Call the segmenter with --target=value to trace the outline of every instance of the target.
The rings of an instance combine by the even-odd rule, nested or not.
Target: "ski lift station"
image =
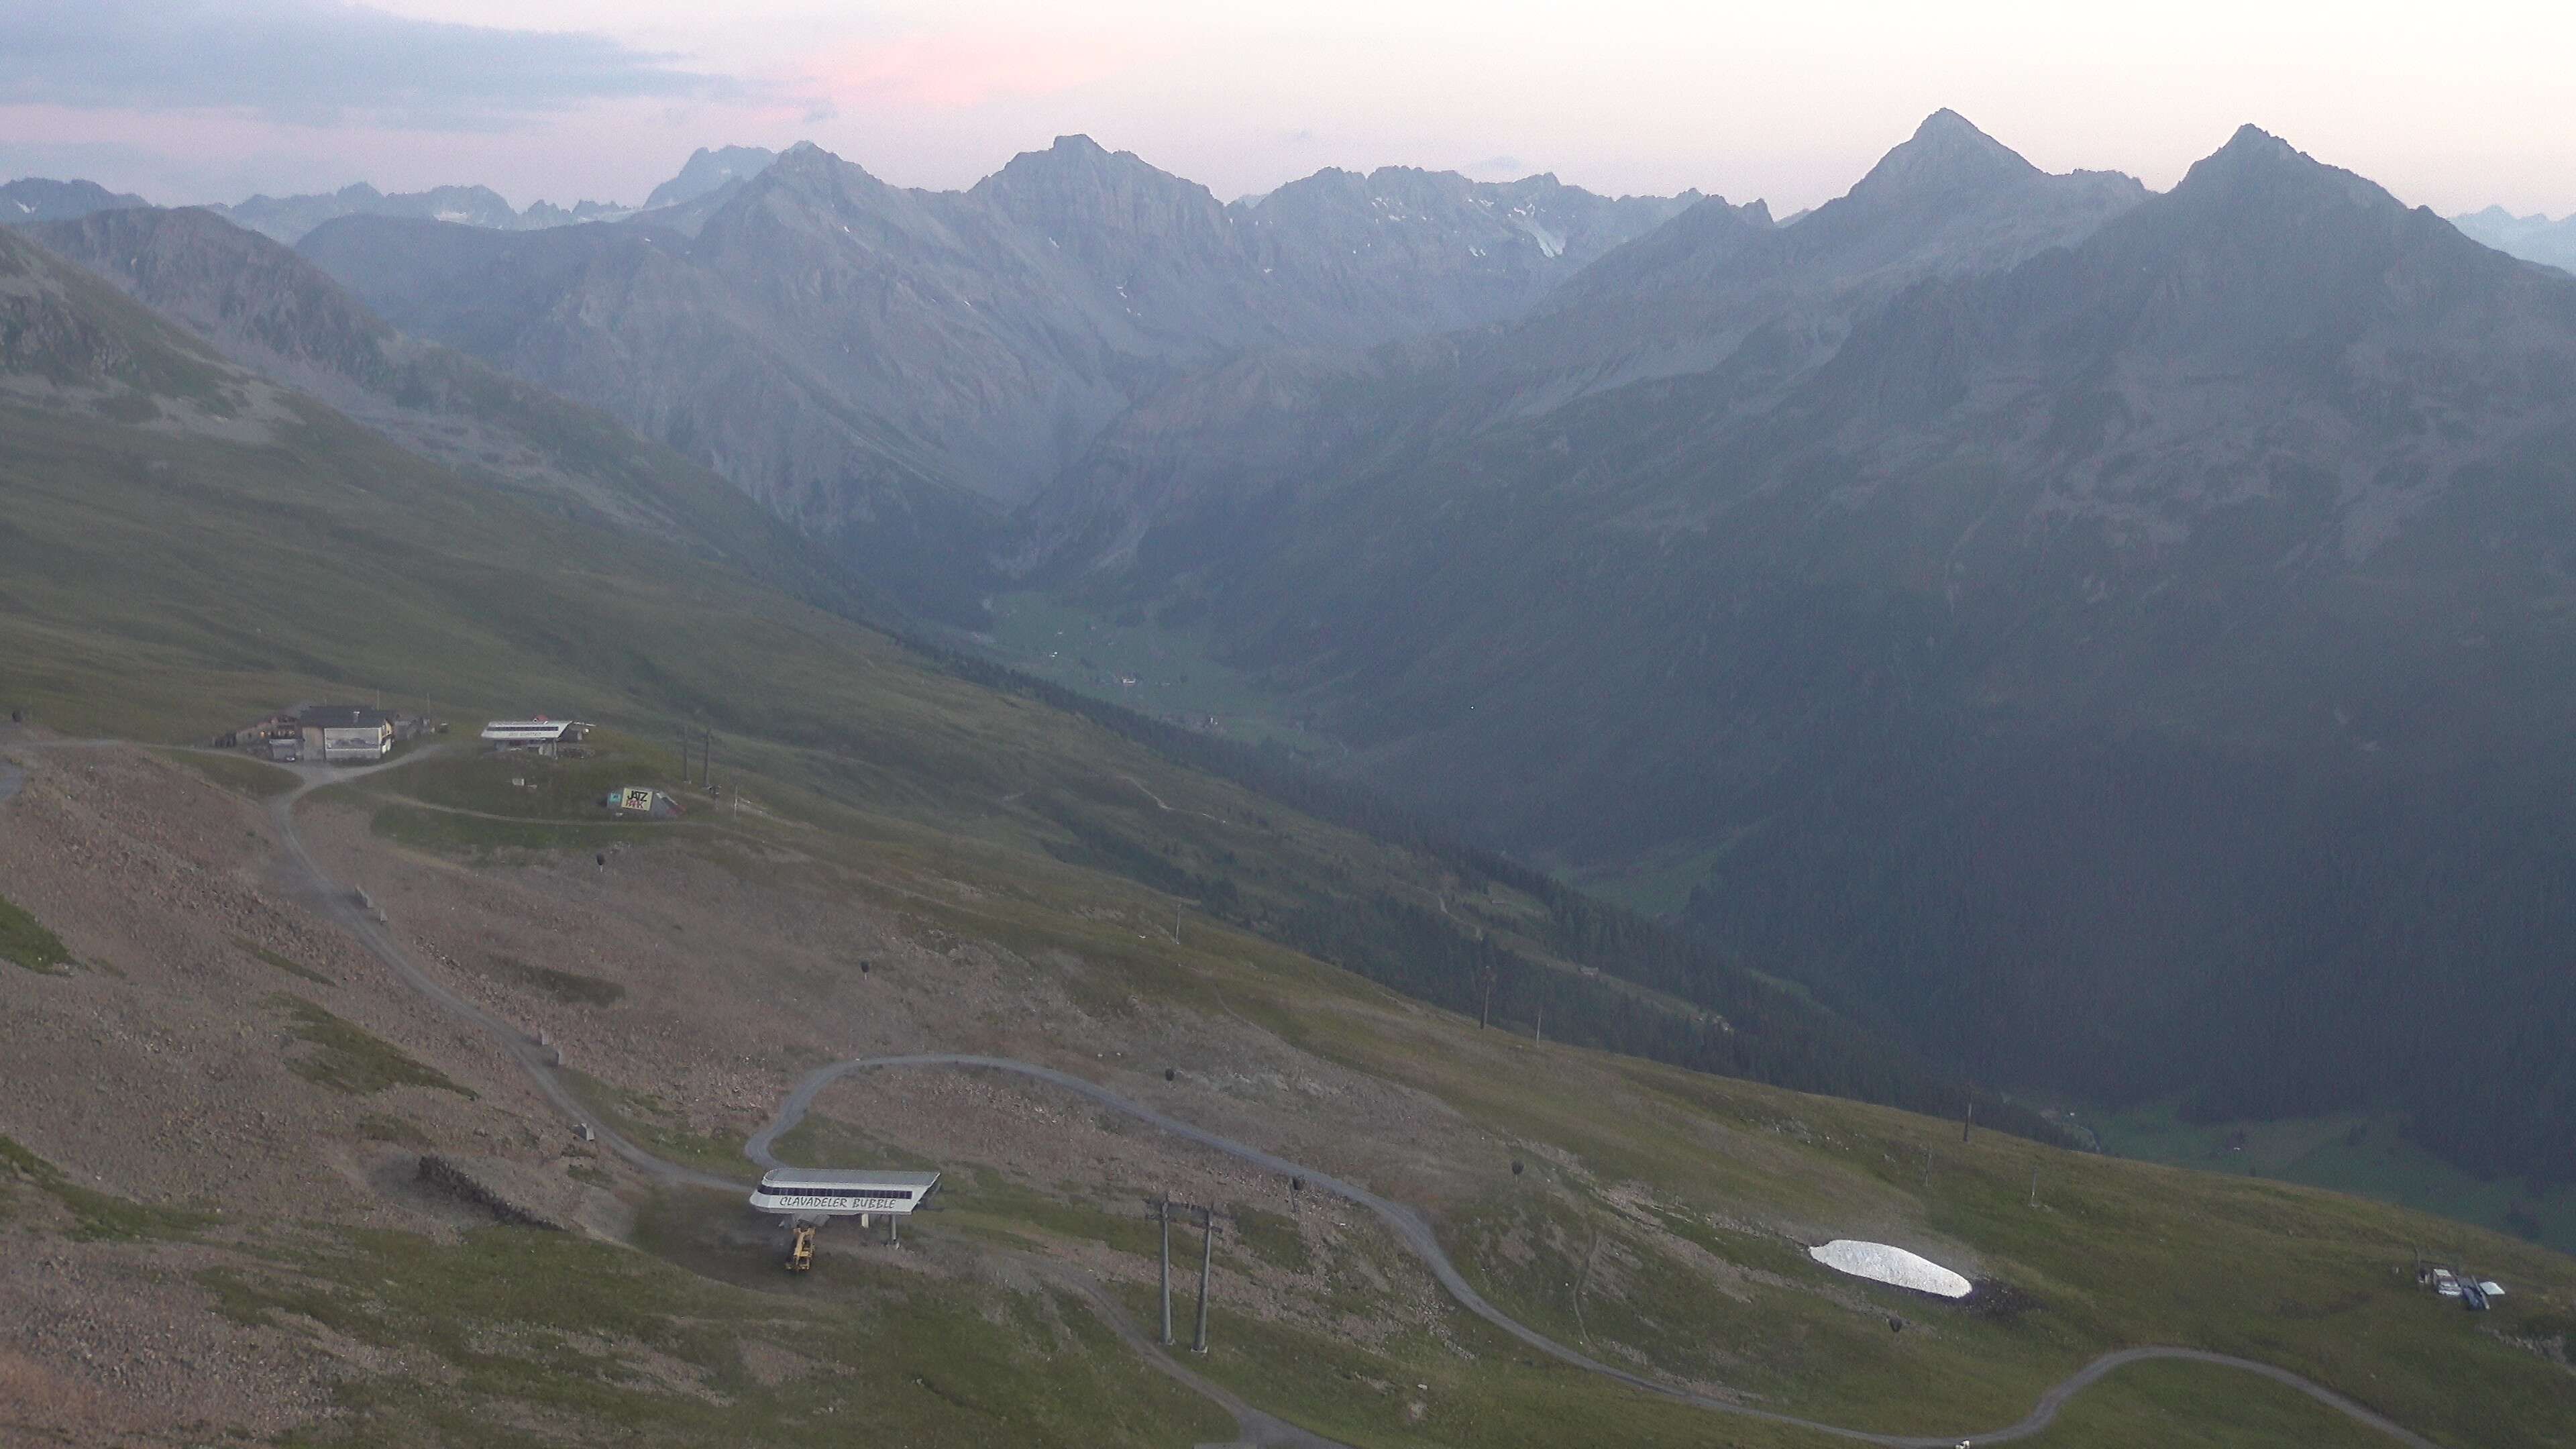
[[[864,1228],[877,1217],[886,1217],[890,1238],[899,1238],[898,1221],[920,1208],[936,1191],[941,1177],[938,1172],[778,1168],[766,1171],[748,1201],[759,1212],[778,1214],[786,1227],[816,1226],[833,1218],[856,1217]]]

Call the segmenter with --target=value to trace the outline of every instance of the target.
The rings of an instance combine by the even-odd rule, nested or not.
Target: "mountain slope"
[[[149,204],[137,195],[110,192],[96,183],[84,180],[58,181],[39,178],[24,178],[0,184],[0,224],[20,224],[73,219],[99,211],[123,207],[141,207]]]
[[[847,807],[922,821],[1194,898],[1205,915],[1312,950],[1416,995],[1463,1004],[1480,972],[1500,1010],[1547,1013],[1558,1037],[1947,1107],[1961,1087],[1733,963],[1476,854],[1366,837],[1367,813],[1322,796],[1344,825],[1299,820],[1247,836],[1236,822],[1269,815],[1259,797],[1172,762],[1194,756],[1248,777],[1249,765],[1115,714],[1066,714],[1006,679],[969,684],[868,628],[795,599],[734,560],[617,525],[612,511],[562,512],[399,450],[323,406],[236,368],[94,278],[11,235],[0,237],[10,267],[4,380],[17,402],[4,474],[14,509],[0,562],[11,580],[0,691],[49,717],[196,736],[259,711],[264,693],[386,692],[526,711],[536,681],[561,713],[694,720],[729,733],[738,769],[759,762]],[[1152,811],[1144,803],[1193,795],[1223,799],[1224,813]],[[1414,902],[1464,888],[1487,900],[1430,913]],[[189,700],[207,712],[174,732],[166,721]],[[1374,862],[1365,890],[1349,883],[1353,859]],[[1235,878],[1245,853],[1263,864]]]
[[[295,252],[202,211],[136,208],[29,228],[41,245],[112,280],[140,302],[192,329],[231,359],[282,385],[316,397],[411,449],[477,479],[520,493],[536,507],[573,512],[724,559],[792,593],[833,607],[860,608],[871,592],[827,569],[721,480],[665,449],[636,438],[607,417],[569,404],[445,348],[404,338]]]
[[[835,1227],[812,1274],[790,1276],[738,1191],[702,1191],[603,1150],[614,1137],[719,1179],[743,1173],[742,1143],[818,1064],[862,1053],[977,1052],[1036,1062],[1408,1205],[1491,1303],[1625,1369],[1887,1434],[2010,1421],[2094,1357],[2145,1342],[2248,1355],[2314,1379],[2462,1449],[2541,1449],[2562,1439],[2567,1259],[2331,1194],[2066,1153],[1957,1122],[1958,1091],[1801,998],[1524,871],[1327,822],[1182,763],[1188,739],[1151,746],[1019,687],[986,688],[717,562],[446,470],[232,363],[97,278],[0,231],[0,693],[38,723],[1,726],[0,870],[9,947],[45,933],[0,1016],[0,1435],[176,1442],[238,1437],[437,1446],[604,1433],[690,1446],[797,1438],[863,1398],[870,1431],[924,1444],[1161,1445],[1225,1432],[1150,1369],[1155,1242],[1134,1204],[1160,1192],[1230,1204],[1214,1253],[1214,1350],[1196,1370],[1239,1397],[1348,1443],[1505,1449],[1560,1441],[1570,1421],[1606,1440],[1812,1449],[1844,1440],[1704,1411],[1543,1361],[1447,1296],[1389,1229],[1292,1178],[998,1074],[893,1066],[828,1089],[778,1150],[789,1162],[940,1166],[944,1210],[906,1224],[900,1264]],[[602,722],[580,759],[491,758],[461,741],[286,799],[276,770],[229,755],[83,745],[81,734],[203,739],[293,699],[382,695],[458,720],[544,710]],[[2055,1432],[2098,1446],[2166,1444],[2178,1431],[2251,1449],[2360,1444],[2359,1430],[2256,1376],[2186,1364],[2150,1387],[2090,1389]],[[1926,1117],[1693,1073],[1576,1044],[1620,1023],[1763,1074],[1822,1085],[1798,1047],[1840,1044],[1880,1089],[1935,1089]],[[1959,1305],[1832,1275],[1804,1247],[1849,1232],[1916,1245],[1986,1285]],[[2481,1333],[2404,1277],[2416,1244],[2453,1241],[2514,1290]],[[715,726],[720,797],[690,786],[658,741],[683,720]],[[681,820],[608,820],[599,790],[641,782],[686,801]],[[537,1039],[563,1055],[577,1115],[539,1093],[520,1065]],[[1640,981],[1742,992],[1724,1013]],[[475,1007],[462,1021],[405,984],[415,977]],[[1492,1030],[1455,1007],[1494,982]],[[1347,953],[1347,972],[1282,942]]]
[[[2474,245],[2440,220],[2249,129],[2178,185],[2042,249],[2007,238],[1995,271],[1925,265],[1827,331],[1796,303],[1703,373],[1631,383],[1520,417],[1461,361],[1400,406],[1414,426],[1258,484],[1267,492],[1138,532],[1137,566],[1090,584],[1100,598],[1191,604],[1230,661],[1255,668],[1336,727],[1369,777],[1525,850],[1585,869],[1683,872],[1702,928],[1984,1075],[2131,1100],[2197,1090],[2194,1112],[2247,1116],[2379,1104],[2414,1114],[2424,1139],[2464,1165],[2563,1180],[2566,1089],[2553,1047],[2576,1008],[2545,962],[2572,930],[2561,870],[2529,845],[2570,827],[2555,736],[2576,670],[2566,618],[2576,418],[2576,284]],[[2468,1052],[2420,1023],[2452,1015],[2504,1033],[2498,1050]],[[1831,206],[1737,253],[1840,225]],[[1403,395],[1400,386],[1324,372],[1331,386]]]
[[[934,612],[971,620],[986,582],[976,567],[1006,505],[1040,488],[1132,403],[1184,375],[1263,347],[1361,344],[1496,319],[1522,309],[1588,257],[1662,220],[1673,202],[1601,199],[1543,178],[1499,188],[1415,172],[1314,178],[1250,206],[1222,206],[1203,187],[1069,136],[957,194],[902,190],[808,144],[697,199],[618,228],[574,228],[507,238],[352,217],[314,231],[302,249],[395,323],[597,407],[713,467],[817,537],[867,539],[910,528],[875,555],[938,552],[955,577],[919,580]]]

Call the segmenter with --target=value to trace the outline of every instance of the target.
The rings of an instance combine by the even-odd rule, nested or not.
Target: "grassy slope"
[[[2236,1122],[2196,1125],[2178,1119],[2170,1102],[2121,1112],[2085,1115],[2100,1135],[2106,1152],[2236,1175],[2258,1176],[2356,1193],[2527,1237],[2563,1252],[2576,1251],[2576,1187],[2536,1193],[2518,1178],[2481,1180],[2431,1155],[2406,1137],[2403,1118],[2357,1114],[2268,1122]],[[2427,1250],[2452,1254],[2447,1236],[2427,1242]]]
[[[665,829],[665,839],[720,852],[735,834],[788,833],[837,887],[874,895],[934,929],[1002,943],[1031,959],[1057,949],[1084,959],[1103,998],[1139,996],[1243,1014],[1320,1057],[1429,1092],[1503,1142],[1475,1182],[1437,1203],[1446,1242],[1490,1295],[1533,1323],[1604,1356],[1727,1385],[1770,1405],[1893,1431],[1991,1428],[2017,1418],[2046,1386],[2104,1350],[2172,1342],[2242,1354],[2311,1374],[2453,1444],[2567,1444],[2567,1371],[2518,1343],[2576,1303],[2576,1266],[2549,1251],[2471,1230],[2476,1259],[2517,1289],[2505,1312],[2475,1319],[2414,1288],[2409,1268],[2419,1241],[2461,1231],[2417,1215],[2312,1189],[2062,1152],[1881,1108],[1791,1093],[1476,1030],[1249,936],[1193,921],[1182,946],[1135,926],[1154,917],[1150,892],[1060,866],[792,826],[700,820]],[[1557,1444],[1570,1414],[1625,1442],[1801,1444],[1810,1436],[1709,1420],[1541,1365],[1462,1314],[1446,1315],[1443,1341],[1401,1339],[1375,1350],[1220,1309],[1213,1373],[1264,1404],[1356,1444]],[[2253,1377],[2193,1365],[2130,1369],[2042,1443],[2370,1443],[2297,1397]],[[1053,1239],[1148,1252],[1142,1225],[1011,1185],[1006,1164],[974,1162],[966,1146],[951,1211],[914,1229],[919,1240],[1034,1246]],[[1809,1238],[1887,1233],[1934,1244],[2014,1292],[2004,1313],[1855,1288],[1810,1265],[1781,1223]],[[895,1161],[862,1131],[817,1118],[781,1145],[791,1160]],[[1381,1262],[1351,1280],[1360,1305],[1409,1280],[1402,1262]],[[730,1144],[674,1142],[716,1164]],[[655,1109],[643,1102],[622,1116],[650,1132]]]
[[[1541,1165],[1514,1179],[1498,1154],[1482,1184],[1436,1204],[1452,1248],[1498,1299],[1562,1336],[1813,1413],[1899,1428],[2017,1418],[2041,1386],[2108,1346],[2166,1340],[2248,1353],[2321,1377],[2453,1443],[2512,1446],[2569,1442],[2566,1370],[2487,1331],[2576,1301],[2569,1262],[2506,1239],[2478,1239],[2479,1262],[2517,1286],[2509,1311],[2483,1323],[2443,1309],[2396,1278],[2427,1220],[2329,1194],[2065,1154],[1989,1136],[1961,1148],[1947,1124],[1479,1032],[1249,935],[1190,919],[1183,947],[1139,927],[1168,918],[1170,899],[1049,856],[1068,809],[1189,851],[1233,850],[1248,874],[1432,892],[1441,884],[1418,859],[1185,773],[1095,726],[934,673],[875,634],[643,541],[617,543],[470,491],[327,415],[269,444],[228,444],[15,409],[0,419],[0,695],[60,728],[176,739],[213,733],[282,701],[328,694],[430,695],[449,714],[550,709],[632,722],[639,770],[669,719],[701,713],[722,728],[718,773],[799,829],[799,843],[931,927],[1098,962],[1120,992],[1243,1014],[1322,1057],[1431,1092]],[[1361,1351],[1303,1330],[1222,1321],[1228,1340],[1272,1351],[1218,1356],[1209,1370],[1358,1443],[1550,1443],[1577,1417],[1641,1442],[1800,1442],[1798,1436],[1726,1425],[1535,1365],[1452,1314],[1449,1339]],[[605,1252],[502,1235],[457,1249],[364,1238],[222,1290],[249,1317],[301,1274],[325,1300],[295,1309],[350,1333],[416,1336],[492,1394],[556,1413],[623,1413],[625,1372],[578,1363],[553,1298],[511,1296],[483,1310],[560,1353],[500,1363],[440,1318],[490,1298],[491,1256]],[[1832,1283],[1763,1221],[1835,1231],[1912,1231],[1956,1244],[2035,1301],[2022,1315],[1990,1318]],[[637,1312],[647,1342],[682,1344],[680,1327],[756,1310],[703,1285],[729,1271],[699,1245],[647,1233],[690,1277],[616,1257],[600,1309]],[[990,1362],[996,1385],[1028,1360],[935,1304],[888,1308],[881,1336],[833,1343],[832,1356],[872,1375],[888,1351]],[[1136,1243],[1060,1204],[997,1190],[955,1230]],[[1123,1355],[1093,1347],[1016,1392],[1056,1396],[1012,1411],[1059,1424],[1106,1412],[1078,1376],[1133,1377]],[[2206,1389],[2123,1388],[2134,1397],[2192,1398],[2217,1423],[2271,1414],[2272,1391],[2240,1376],[2200,1375]],[[971,1392],[922,1405],[921,1438],[966,1441],[995,1429]],[[468,809],[509,803],[434,763],[402,787]],[[684,822],[673,839],[787,827],[755,815]],[[517,812],[538,848],[569,809],[549,796]],[[1437,1403],[1352,1389],[1361,1380],[1430,1385]],[[531,1260],[516,1270],[535,1284],[594,1265]],[[1634,1265],[1598,1281],[1585,1268],[1604,1244]],[[1881,1337],[1887,1312],[1922,1321],[1918,1332]],[[2023,1201],[2037,1165],[2044,1208]]]

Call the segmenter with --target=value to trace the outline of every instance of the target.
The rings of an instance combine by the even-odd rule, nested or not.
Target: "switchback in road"
[[[2122,1366],[2153,1359],[2195,1362],[2253,1373],[2292,1388],[2411,1449],[2440,1449],[2432,1441],[2341,1394],[2273,1364],[2195,1349],[2146,1345],[2104,1354],[2043,1393],[2030,1414],[2015,1424],[1978,1434],[1894,1435],[1819,1422],[1689,1391],[1593,1359],[1512,1318],[1477,1292],[1451,1261],[1427,1219],[1414,1209],[1326,1173],[1191,1125],[1081,1077],[1015,1059],[934,1053],[852,1059],[818,1068],[797,1083],[768,1124],[745,1144],[746,1157],[764,1167],[777,1165],[774,1141],[803,1118],[821,1089],[851,1072],[907,1067],[989,1070],[1043,1082],[1263,1170],[1294,1177],[1376,1214],[1463,1308],[1536,1351],[1639,1391],[1710,1411],[1752,1418],[1889,1449],[1952,1449],[1961,1443],[2000,1444],[2030,1437],[2048,1428],[2071,1399]],[[296,826],[294,805],[319,788],[410,763],[436,751],[425,750],[386,764],[359,768],[303,767],[298,788],[273,800],[270,808],[294,883],[413,990],[448,1013],[491,1034],[567,1120],[591,1124],[599,1140],[619,1157],[665,1183],[743,1191],[749,1183],[665,1161],[594,1119],[561,1081],[556,1053],[517,1027],[459,996],[413,963],[391,931],[314,862]],[[1150,1363],[1216,1401],[1237,1417],[1248,1443],[1329,1447],[1331,1443],[1266,1415],[1192,1372],[1127,1329],[1107,1299],[1086,1294]],[[22,747],[30,756],[53,747],[111,745],[111,741],[51,741]]]

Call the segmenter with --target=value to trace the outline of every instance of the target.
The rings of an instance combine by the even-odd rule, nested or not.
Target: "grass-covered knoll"
[[[690,1129],[681,1113],[652,1092],[615,1085],[576,1069],[566,1069],[561,1075],[577,1099],[601,1122],[665,1160],[750,1181],[757,1173],[742,1154],[740,1141],[713,1136]]]
[[[393,1372],[343,1382],[337,1418],[300,1432],[295,1442],[314,1445],[531,1445],[589,1438],[682,1445],[807,1442],[954,1445],[1158,1446],[1223,1438],[1229,1422],[1137,1361],[1070,1295],[1007,1292],[956,1279],[929,1281],[844,1258],[806,1282],[786,1283],[767,1259],[738,1285],[573,1235],[490,1227],[451,1246],[401,1232],[348,1232],[277,1249],[266,1261],[206,1270],[198,1278],[228,1317],[297,1334],[325,1333],[387,1354]],[[649,1211],[644,1235],[656,1241],[668,1233]]]
[[[209,1223],[209,1216],[191,1209],[141,1203],[81,1184],[37,1154],[5,1136],[0,1136],[0,1220],[10,1216],[14,1186],[51,1196],[71,1217],[67,1235],[79,1241],[150,1241],[185,1238]]]
[[[2104,1150],[2128,1157],[2331,1188],[2434,1213],[2537,1241],[2563,1252],[2576,1252],[2576,1187],[2535,1188],[2516,1176],[2477,1177],[2427,1152],[2408,1135],[2405,1119],[2397,1115],[2355,1113],[2267,1122],[2192,1123],[2181,1119],[2171,1101],[2115,1112],[2088,1113],[2082,1119],[2099,1134]],[[2452,1249],[2437,1239],[2427,1249],[2448,1255]]]
[[[39,972],[56,973],[72,958],[61,940],[22,908],[0,896],[0,959]]]
[[[416,849],[480,859],[516,852],[593,851],[636,837],[651,826],[604,821],[586,823],[539,820],[502,820],[392,802],[381,807],[372,815],[371,828],[379,836]]]
[[[486,959],[490,974],[533,989],[561,1004],[600,1007],[612,1005],[625,997],[626,989],[616,983],[595,977],[540,965],[504,954],[496,954]]]
[[[264,963],[297,978],[317,985],[330,986],[338,984],[332,977],[311,968],[285,955],[245,939],[237,938],[235,944]]]
[[[912,1171],[937,1169],[939,1163],[881,1142],[855,1126],[820,1112],[809,1111],[795,1126],[772,1141],[772,1149],[781,1162],[794,1166],[816,1168],[875,1168]]]
[[[450,1092],[470,1099],[477,1095],[442,1073],[414,1059],[394,1045],[337,1016],[309,1000],[281,993],[269,997],[269,1005],[287,1015],[290,1033],[313,1048],[289,1062],[289,1069],[307,1080],[352,1095],[366,1095],[400,1086],[417,1086]]]
[[[157,756],[201,775],[222,788],[256,799],[268,799],[294,789],[299,781],[293,773],[272,764],[240,754],[220,754],[198,749],[155,751]]]
[[[445,809],[518,819],[598,822],[610,816],[603,801],[610,791],[627,786],[646,786],[680,794],[675,740],[651,744],[614,729],[594,729],[577,756],[546,757],[524,752],[494,752],[471,738],[450,738],[438,755],[368,783],[374,789]],[[692,743],[692,770],[698,760]]]

